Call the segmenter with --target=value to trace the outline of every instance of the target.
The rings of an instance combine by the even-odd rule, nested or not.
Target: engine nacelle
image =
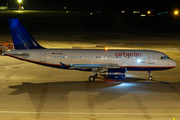
[[[101,72],[99,74],[106,77],[113,79],[122,80],[126,79],[126,69],[116,68],[109,68],[111,69],[107,69],[107,71]]]

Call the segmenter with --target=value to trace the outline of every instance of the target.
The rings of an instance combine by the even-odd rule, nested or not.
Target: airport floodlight
[[[23,0],[18,0],[19,3],[23,2],[21,1]]]
[[[176,9],[174,12],[174,15],[178,15],[179,13],[178,9],[177,11]]]
[[[147,14],[151,14],[151,11],[147,11]]]

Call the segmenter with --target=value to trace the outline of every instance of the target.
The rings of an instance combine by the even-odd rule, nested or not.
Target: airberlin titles
[[[115,56],[118,57],[141,57],[141,53],[133,52],[135,53],[129,53],[123,52],[122,52],[115,53]]]

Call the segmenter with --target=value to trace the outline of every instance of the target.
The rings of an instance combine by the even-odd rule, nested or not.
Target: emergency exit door
[[[42,51],[40,53],[40,62],[46,62],[45,58],[46,56],[46,52]]]

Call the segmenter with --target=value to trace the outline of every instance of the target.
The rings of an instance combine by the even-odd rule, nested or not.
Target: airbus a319
[[[18,19],[14,18],[8,18],[8,21],[13,41],[15,49],[10,51],[5,51],[4,55],[5,55],[30,62],[43,65],[57,68],[73,70],[92,71],[91,75],[89,77],[89,81],[93,82],[98,75],[102,75],[114,79],[126,79],[126,73],[129,69],[129,71],[148,71],[149,75],[148,79],[151,80],[153,79],[151,71],[158,70],[163,70],[170,69],[176,67],[177,63],[171,59],[165,54],[161,52],[149,50],[117,50],[83,49],[47,49],[39,45],[36,41],[28,32],[19,21]]]

